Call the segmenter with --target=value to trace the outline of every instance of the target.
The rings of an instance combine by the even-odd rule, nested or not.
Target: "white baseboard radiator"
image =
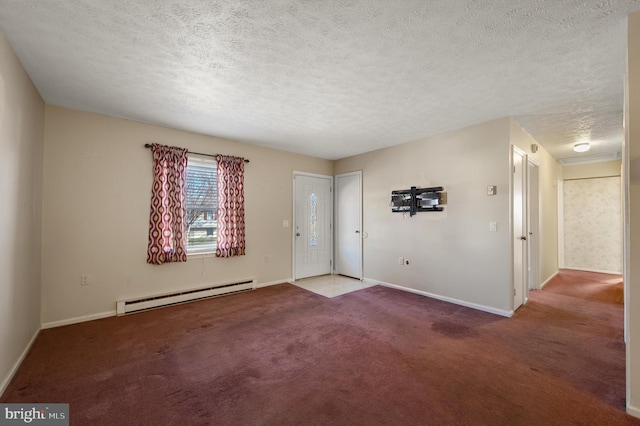
[[[122,315],[161,307],[219,296],[234,293],[251,290],[255,288],[256,280],[245,280],[242,281],[198,288],[196,289],[184,290],[171,293],[162,294],[117,301],[117,315]]]

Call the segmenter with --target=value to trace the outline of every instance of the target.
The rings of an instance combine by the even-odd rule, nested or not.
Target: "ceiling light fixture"
[[[586,142],[582,143],[578,143],[574,146],[573,150],[580,153],[588,151],[590,148],[590,144]]]

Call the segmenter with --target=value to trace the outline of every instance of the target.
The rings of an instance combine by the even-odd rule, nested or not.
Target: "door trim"
[[[364,276],[363,252],[364,248],[363,239],[364,239],[363,224],[363,199],[362,201],[363,192],[362,171],[353,171],[355,172],[344,173],[336,175],[334,183],[335,187],[334,196],[334,244],[339,245],[339,239],[337,233],[339,228],[338,201],[338,186],[335,184],[340,177],[357,176],[359,177],[358,184],[358,201],[360,208],[360,213],[358,219],[358,228],[360,232],[360,237],[359,242],[360,248],[359,271],[359,277],[354,277],[362,281]],[[334,256],[333,262],[333,266],[332,270],[335,275],[337,272],[336,267],[337,263]],[[337,248],[336,246],[333,255],[336,256],[337,252]]]
[[[514,155],[518,155],[522,157],[522,189],[521,187],[523,201],[522,222],[522,227],[526,229],[527,217],[527,208],[526,204],[527,200],[526,190],[527,186],[527,174],[528,156],[525,151],[515,145],[511,145],[509,158],[510,176],[509,182],[510,190],[509,196],[510,202],[509,226],[510,244],[510,255],[511,259],[510,266],[511,285],[509,290],[510,294],[510,302],[511,310],[515,313],[515,286],[516,282],[515,275],[515,252],[516,236],[514,230],[515,199],[514,194],[515,189],[514,169],[515,171]],[[527,256],[527,244],[523,244],[523,259],[521,283],[521,295],[522,301],[520,306],[524,305],[528,298],[528,284],[526,271],[528,267]]]
[[[528,243],[528,260],[527,291],[532,289],[537,290],[541,289],[541,231],[540,220],[541,216],[540,212],[541,208],[540,195],[540,163],[531,157],[528,157],[527,170],[527,195],[527,229],[529,238]],[[531,167],[535,169],[535,179],[533,179]],[[536,228],[531,230],[532,219]],[[536,187],[532,189],[532,184]],[[531,237],[533,231],[534,237]]]
[[[314,173],[298,171],[294,170],[292,178],[292,212],[293,214],[291,222],[292,226],[291,225],[292,253],[291,252],[292,260],[292,277],[293,281],[297,281],[296,274],[296,238],[295,234],[296,214],[297,213],[296,206],[296,185],[295,180],[297,176],[305,176],[325,179],[329,179],[330,183],[330,192],[333,196],[334,190],[334,177],[329,175],[325,175]],[[331,260],[331,266],[330,270],[333,271],[334,257],[334,247],[333,216],[330,219],[330,233],[329,233],[331,240],[329,243],[329,257]],[[334,210],[334,206],[332,205],[330,210],[333,214]],[[333,198],[331,195],[329,198],[333,205]]]

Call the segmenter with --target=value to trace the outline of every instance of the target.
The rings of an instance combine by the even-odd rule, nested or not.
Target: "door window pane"
[[[317,247],[317,197],[314,192],[310,196],[310,216],[309,214],[310,220],[310,247]]]

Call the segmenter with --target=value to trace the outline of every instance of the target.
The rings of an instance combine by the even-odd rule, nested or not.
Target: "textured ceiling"
[[[576,155],[569,149],[579,140],[591,140],[594,155],[620,151],[622,132],[623,81],[626,53],[626,15],[640,9],[640,0],[615,1],[597,0],[475,0],[435,1],[413,0],[235,0],[231,1],[75,0],[0,0],[0,27],[47,103],[222,137],[332,159],[336,159],[511,115],[557,159]]]

